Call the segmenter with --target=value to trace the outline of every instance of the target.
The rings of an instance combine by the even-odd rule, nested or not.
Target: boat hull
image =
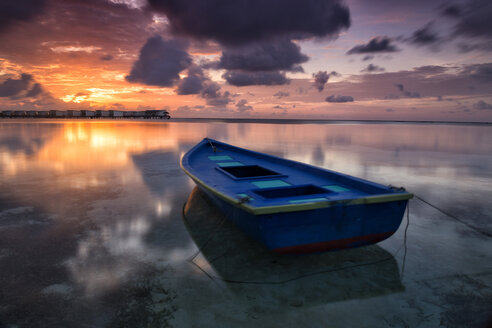
[[[237,147],[206,138],[185,154],[181,160],[181,167],[195,182],[198,186],[231,221],[248,235],[257,240],[273,251],[279,253],[303,253],[318,252],[355,247],[376,243],[390,237],[400,226],[408,201],[413,195],[403,189],[379,184],[325,169]]]
[[[379,242],[393,235],[399,227],[404,215],[408,200],[401,200],[393,202],[347,205],[341,204],[329,207],[310,210],[260,215],[254,215],[224,200],[197,182],[198,186],[222,212],[228,218],[239,228],[252,238],[262,243],[270,250],[277,253],[292,254],[298,254],[322,252],[363,246]]]

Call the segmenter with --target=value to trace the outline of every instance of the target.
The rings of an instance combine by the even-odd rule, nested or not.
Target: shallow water
[[[492,315],[492,162],[492,127],[476,125],[388,124],[288,124],[189,122],[69,121],[1,120],[0,128],[0,327],[85,326],[138,327],[251,327],[484,327]],[[244,147],[324,167],[384,184],[401,186],[455,217],[448,216],[417,199],[411,200],[408,229],[406,218],[396,234],[377,245],[344,251],[304,256],[274,256],[236,230],[194,188],[194,183],[179,169],[179,160],[183,153],[206,136]]]

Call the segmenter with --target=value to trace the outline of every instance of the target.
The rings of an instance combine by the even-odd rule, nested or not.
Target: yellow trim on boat
[[[289,212],[301,211],[325,208],[340,205],[353,205],[372,204],[406,200],[413,198],[413,194],[408,192],[385,195],[376,195],[353,199],[333,200],[310,202],[299,204],[292,204],[257,207],[252,206],[239,199],[233,198],[216,190],[189,172],[183,165],[181,159],[180,165],[184,172],[198,184],[212,193],[231,204],[241,208],[246,211],[254,215],[259,215]]]

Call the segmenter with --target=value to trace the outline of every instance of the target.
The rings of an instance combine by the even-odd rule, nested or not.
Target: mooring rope
[[[407,204],[406,215],[406,224],[404,232],[403,243],[394,254],[382,259],[370,262],[326,270],[319,271],[301,275],[288,279],[277,281],[248,281],[229,279],[209,274],[206,270],[194,261],[194,260],[210,242],[225,222],[227,216],[225,215],[216,227],[213,233],[194,255],[187,259],[187,261],[194,265],[208,277],[213,280],[218,280],[229,283],[238,284],[271,285],[278,285],[287,283],[305,278],[327,273],[382,263],[395,258],[400,252],[403,247],[404,251],[400,279],[403,279],[405,268],[407,252],[407,234],[410,223],[410,200]],[[482,230],[451,214],[443,210],[437,206],[414,194],[414,197],[445,215],[459,222],[477,232],[487,237],[492,237],[492,234]],[[184,210],[186,203],[184,204],[182,214],[185,221],[187,221],[186,215]],[[211,263],[225,254],[225,253],[209,261]]]
[[[479,228],[474,226],[459,218],[454,215],[450,214],[449,212],[445,211],[437,206],[427,201],[421,197],[414,194],[414,197],[419,200],[433,208],[445,215],[451,218],[477,232],[478,233],[490,238],[492,237],[492,234],[488,232],[484,231]]]
[[[206,139],[212,148],[214,153],[215,153],[217,152],[217,148],[216,147],[209,138],[206,138]]]

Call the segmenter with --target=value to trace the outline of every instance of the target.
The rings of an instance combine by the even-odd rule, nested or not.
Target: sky
[[[492,122],[492,2],[486,0],[423,1],[387,0],[113,0],[0,0],[0,110],[99,110],[132,110],[167,109],[173,117],[240,118],[394,120]]]

